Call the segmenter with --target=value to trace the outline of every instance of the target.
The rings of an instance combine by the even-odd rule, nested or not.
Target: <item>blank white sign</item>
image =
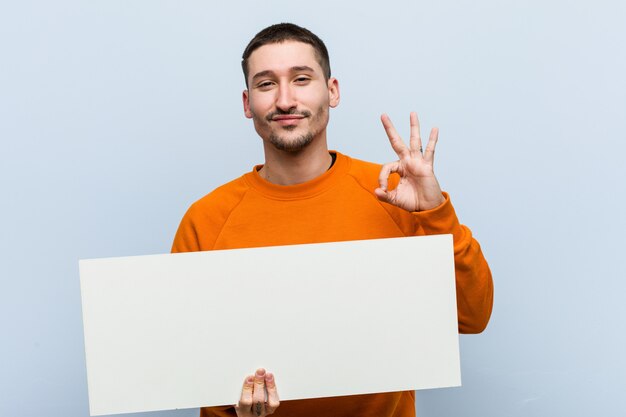
[[[232,404],[237,403],[244,378],[261,366],[275,374],[281,401],[287,400],[455,386],[460,385],[460,370],[452,235],[416,237],[103,259],[80,260],[80,272],[90,411],[91,415],[96,415]]]

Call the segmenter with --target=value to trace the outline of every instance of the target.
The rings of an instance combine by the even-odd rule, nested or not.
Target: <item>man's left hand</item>
[[[432,128],[428,143],[424,151],[422,147],[418,117],[414,111],[410,113],[410,142],[408,148],[394,127],[389,117],[385,113],[380,117],[392,147],[398,156],[400,160],[383,165],[379,178],[380,187],[375,190],[375,194],[381,201],[389,203],[411,212],[429,210],[437,207],[442,204],[445,200],[438,182],[434,174],[433,168],[435,147],[438,139],[438,128]],[[397,187],[392,190],[387,189],[388,178],[391,173],[397,173],[401,176]]]

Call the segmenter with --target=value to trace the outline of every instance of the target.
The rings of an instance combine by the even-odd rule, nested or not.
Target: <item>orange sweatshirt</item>
[[[459,331],[463,333],[479,333],[486,327],[491,313],[493,290],[491,274],[477,241],[473,239],[470,230],[459,223],[447,193],[443,205],[431,210],[412,213],[379,201],[372,191],[377,188],[380,165],[356,160],[338,153],[335,164],[324,174],[308,182],[291,186],[280,186],[265,181],[257,172],[258,168],[218,188],[192,205],[182,219],[173,244],[172,252],[183,252],[369,239],[452,233],[454,244]],[[415,413],[413,391],[282,402],[273,416],[280,417],[346,416],[373,417],[414,417]],[[202,408],[201,417],[235,416],[233,407]],[[394,173],[389,182],[390,189],[397,185],[398,178]]]

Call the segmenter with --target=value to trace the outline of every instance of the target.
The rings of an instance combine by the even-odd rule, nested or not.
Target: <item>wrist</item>
[[[438,192],[438,198],[435,198],[426,200],[422,198],[420,201],[421,203],[419,207],[412,212],[422,212],[436,209],[441,206],[446,202],[446,197],[442,192]]]

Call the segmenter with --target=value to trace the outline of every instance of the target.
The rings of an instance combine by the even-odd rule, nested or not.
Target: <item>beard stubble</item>
[[[310,130],[307,132],[297,137],[290,139],[285,138],[273,131],[270,134],[268,138],[269,142],[277,149],[283,151],[293,153],[301,151],[311,144],[316,135],[327,126],[327,119],[322,128],[317,128],[317,131]],[[287,112],[273,112],[267,115],[265,119],[270,122],[275,115],[282,114],[299,114],[304,116],[310,118],[310,124],[314,126],[319,124],[327,114],[327,108],[321,105],[317,112],[314,114],[308,111],[299,112],[295,110]],[[282,128],[283,130],[290,131],[296,130],[297,126],[287,126]]]

